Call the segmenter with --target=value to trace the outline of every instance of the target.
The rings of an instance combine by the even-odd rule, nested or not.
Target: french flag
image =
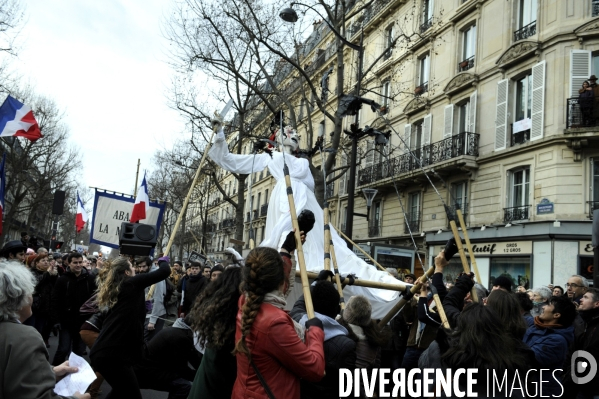
[[[0,107],[0,136],[9,136],[24,137],[34,142],[40,138],[43,137],[37,122],[30,107],[20,102],[9,95]]]
[[[137,223],[141,220],[146,219],[147,213],[149,209],[149,199],[147,187],[146,177],[144,172],[144,176],[141,185],[138,189],[135,203],[130,218],[130,223]]]
[[[5,187],[6,181],[5,166],[6,152],[3,155],[2,161],[0,165],[0,235],[2,235],[3,229],[2,221],[5,207]]]
[[[76,232],[79,233],[83,228],[85,224],[88,220],[88,216],[85,210],[82,202],[79,196],[78,191],[77,194],[77,206],[76,223],[75,221],[76,227]]]

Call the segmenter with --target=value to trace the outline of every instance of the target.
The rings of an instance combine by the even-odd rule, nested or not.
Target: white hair
[[[538,294],[542,297],[544,301],[548,301],[553,295],[552,290],[545,286],[541,286],[534,289],[533,292]]]
[[[584,277],[580,275],[572,275],[571,278],[579,278],[581,280],[582,284],[583,287],[588,288],[589,288],[589,284],[588,280]]]
[[[33,275],[23,264],[13,261],[2,261],[0,264],[0,319],[14,320],[18,319],[18,312],[29,302],[29,297],[33,294],[35,287],[35,279]]]

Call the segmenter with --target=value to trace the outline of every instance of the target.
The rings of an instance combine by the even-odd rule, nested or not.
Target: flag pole
[[[140,167],[140,159],[138,158],[137,168],[136,175],[134,191],[134,198],[137,194],[138,184],[139,171]]]

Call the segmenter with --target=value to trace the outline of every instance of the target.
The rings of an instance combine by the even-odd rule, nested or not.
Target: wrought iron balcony
[[[475,57],[474,55],[462,61],[458,64],[459,70],[461,72],[467,71],[468,70],[474,67],[474,61]]]
[[[423,94],[427,92],[428,90],[428,82],[425,82],[415,88],[414,93],[414,94],[418,96]]]
[[[409,234],[411,230],[412,233],[419,231],[420,220],[420,216],[421,216],[420,212],[414,212],[406,214],[405,224],[405,228],[404,232],[405,234]]]
[[[412,154],[408,153],[373,165],[360,170],[358,174],[358,186],[372,183],[393,176],[419,169],[423,166],[431,165],[440,162],[466,155],[471,156],[478,156],[479,134],[475,133],[464,132],[459,134],[412,151]]]
[[[536,21],[533,21],[533,22],[529,24],[514,32],[514,41],[517,41],[526,39],[536,34]]]
[[[433,18],[432,17],[420,25],[420,33],[424,33],[425,32],[432,26],[433,22]]]
[[[235,219],[233,218],[227,218],[222,221],[222,227],[225,228],[234,227],[235,225]]]
[[[381,235],[381,226],[378,224],[373,224],[368,226],[368,236],[371,237],[377,237]]]
[[[526,220],[529,219],[529,211],[530,205],[524,205],[520,206],[507,208],[504,208],[504,223],[508,223],[514,221]]]
[[[599,209],[599,201],[587,201],[589,205],[589,219],[593,220],[593,216],[594,210],[595,210]]]
[[[594,17],[599,16],[599,0],[592,0],[592,17]]]
[[[567,99],[567,111],[566,128],[577,128],[594,127],[599,126],[599,119],[594,116],[595,99],[593,97],[589,98],[571,98]]]

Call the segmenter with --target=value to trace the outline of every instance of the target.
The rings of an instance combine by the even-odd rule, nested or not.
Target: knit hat
[[[496,278],[495,279],[492,285],[495,286],[499,286],[509,292],[513,291],[512,290],[512,283],[511,279],[505,276],[500,276]]]
[[[371,321],[371,317],[372,307],[370,303],[367,298],[361,295],[352,296],[347,303],[346,307],[343,311],[343,319],[348,323],[360,326],[364,326],[368,325]]]

